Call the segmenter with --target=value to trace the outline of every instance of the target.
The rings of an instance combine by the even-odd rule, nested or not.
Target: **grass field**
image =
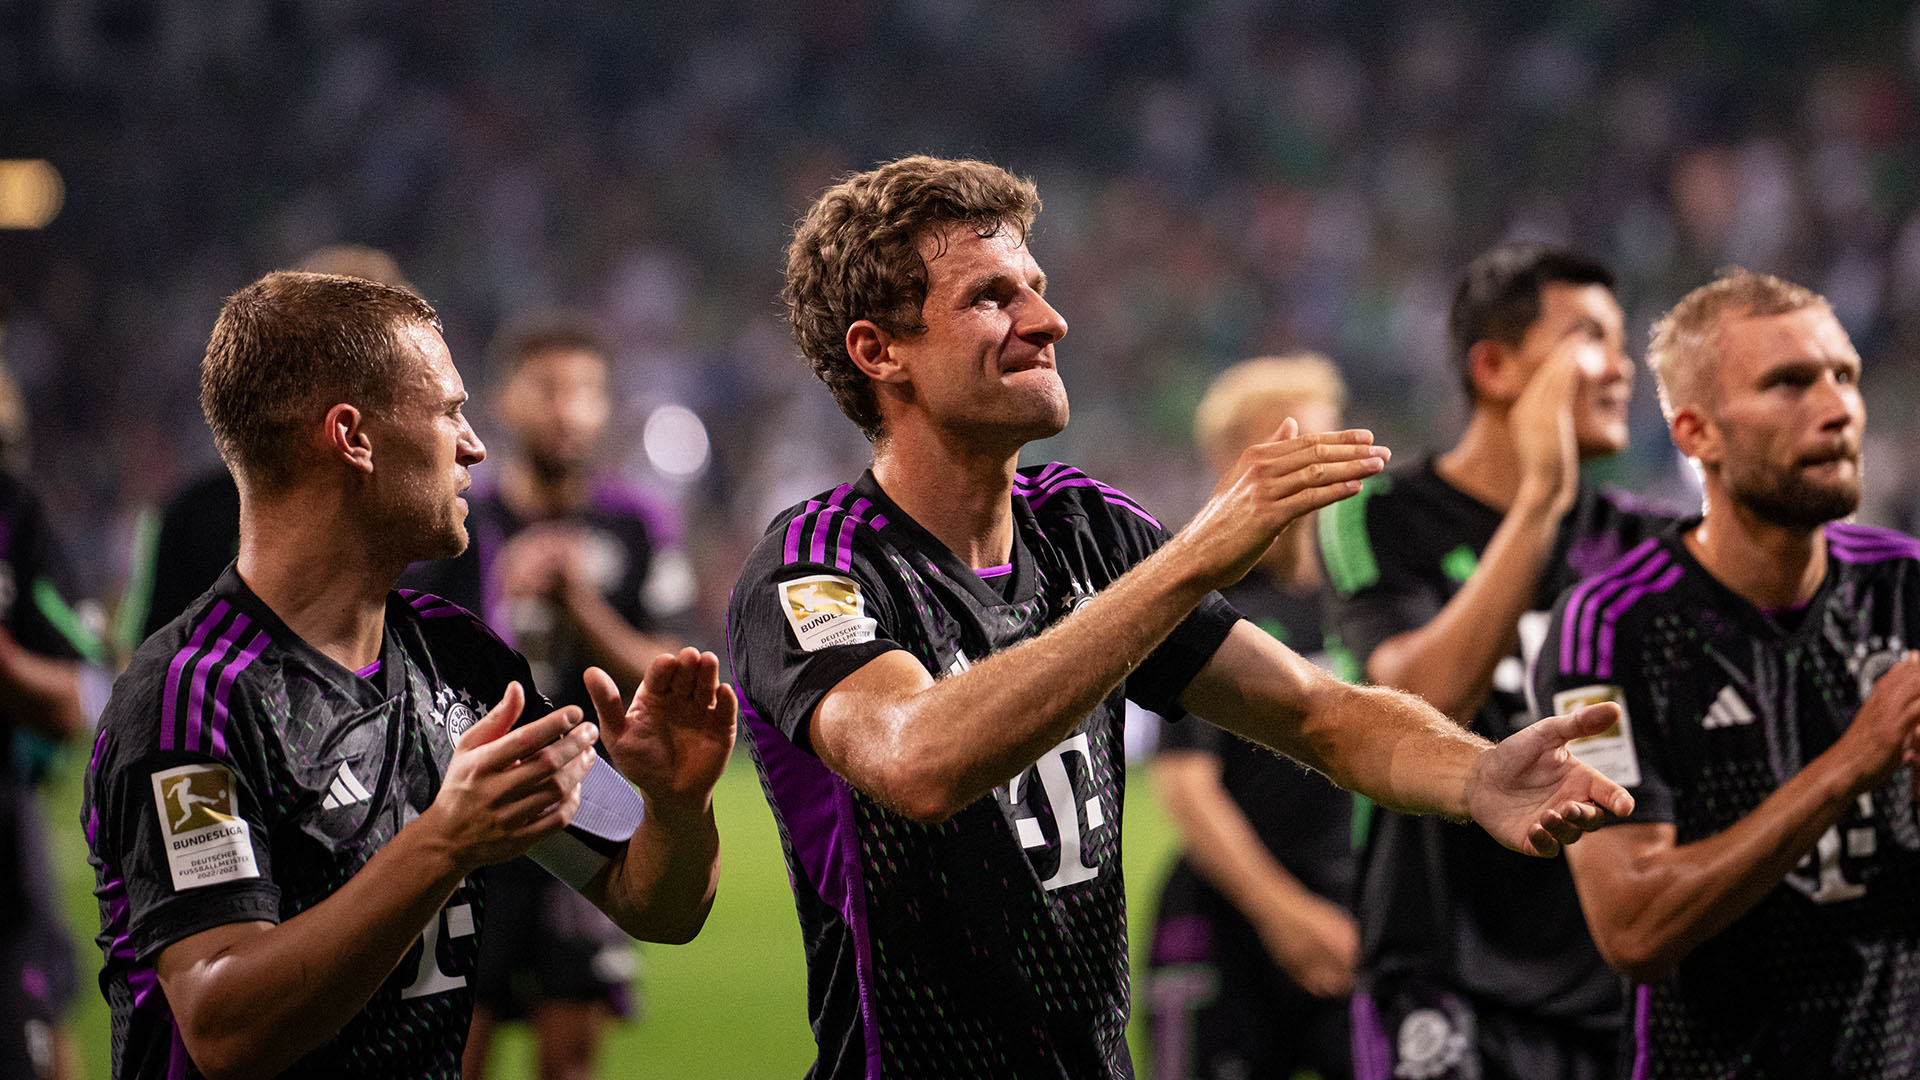
[[[622,1080],[648,1077],[741,1080],[801,1077],[813,1056],[805,1009],[805,973],[797,922],[773,821],[743,751],[718,787],[717,808],[724,848],[723,872],[716,906],[700,937],[686,946],[642,946],[646,1011],[638,1022],[618,1029],[606,1045],[601,1075]],[[99,953],[90,940],[98,924],[84,842],[78,827],[78,761],[70,761],[47,793],[48,818],[57,831],[54,847],[69,919],[81,941],[81,970],[90,975],[71,1018],[89,1080],[107,1080],[108,1016],[91,976],[99,970]],[[1142,935],[1150,923],[1153,893],[1171,857],[1172,834],[1144,776],[1135,770],[1125,808],[1125,873],[1128,881],[1135,971],[1143,970]],[[522,1033],[513,1031],[496,1050],[497,1077],[518,1080],[532,1076],[530,1048]],[[1148,1076],[1135,1025],[1135,1059],[1143,1077]]]

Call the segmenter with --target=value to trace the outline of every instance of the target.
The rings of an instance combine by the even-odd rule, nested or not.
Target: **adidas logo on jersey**
[[[1733,688],[1729,686],[1723,689],[1710,706],[1702,720],[1702,728],[1708,730],[1751,724],[1755,719],[1755,715]]]
[[[353,805],[370,800],[371,796],[345,762],[342,762],[336,773],[323,804],[323,809],[332,810]]]

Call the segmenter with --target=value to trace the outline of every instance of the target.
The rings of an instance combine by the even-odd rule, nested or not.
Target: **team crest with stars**
[[[478,717],[472,708],[458,698],[452,687],[442,686],[435,691],[434,723],[445,730],[450,742],[456,747],[464,733],[477,722]]]
[[[1906,651],[1906,646],[1898,635],[1890,637],[1874,636],[1856,644],[1848,660],[1849,671],[1856,680],[1862,702],[1869,696],[1878,680],[1900,660]]]

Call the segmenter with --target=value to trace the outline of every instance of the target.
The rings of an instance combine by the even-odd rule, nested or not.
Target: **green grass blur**
[[[723,871],[716,905],[701,936],[685,946],[641,945],[645,1011],[639,1022],[617,1028],[605,1044],[599,1070],[602,1077],[635,1080],[648,1077],[741,1080],[800,1078],[813,1058],[806,1014],[805,971],[797,921],[773,820],[743,750],[716,790],[716,806],[723,842]],[[94,982],[101,956],[91,940],[99,916],[91,894],[92,876],[78,822],[80,759],[71,753],[46,793],[48,819],[55,832],[53,847],[69,921],[79,940],[84,989],[69,1019],[89,1080],[109,1078],[107,1010]],[[1123,826],[1135,972],[1144,970],[1144,935],[1151,922],[1153,897],[1172,855],[1173,835],[1142,770],[1132,771]],[[500,1080],[528,1080],[534,1075],[531,1045],[523,1028],[510,1027],[496,1046],[493,1075]],[[1132,1036],[1137,1070],[1148,1076],[1136,1017]]]

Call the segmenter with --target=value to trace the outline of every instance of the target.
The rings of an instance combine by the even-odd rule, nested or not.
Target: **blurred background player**
[[[493,344],[493,371],[503,382],[492,406],[506,440],[498,465],[468,498],[470,546],[456,559],[416,564],[406,583],[476,611],[527,658],[537,683],[558,703],[591,706],[582,677],[588,666],[600,666],[629,694],[655,654],[674,651],[674,642],[652,635],[659,614],[649,608],[649,584],[659,560],[662,514],[639,493],[600,469],[602,442],[613,410],[608,347],[584,315],[554,311],[512,326]],[[635,954],[628,938],[592,904],[527,858],[489,868],[489,922],[481,944],[474,1024],[466,1059],[467,1080],[484,1077],[495,1028],[501,1020],[528,1020],[535,1031],[542,1078],[570,1080],[591,1075],[595,1052],[609,1021],[631,1014]]]
[[[114,646],[124,660],[143,640],[176,617],[213,584],[239,551],[239,493],[226,464],[217,462],[169,498],[156,521],[141,527],[129,584],[116,619]],[[356,277],[411,290],[394,257],[379,249],[359,244],[339,244],[315,250],[297,263],[296,270]]]
[[[1892,1080],[1920,1075],[1920,830],[1916,825],[1912,768],[1920,718],[1920,662],[1911,651],[1920,627],[1920,542],[1898,532],[1843,523],[1861,501],[1862,362],[1825,298],[1772,276],[1736,270],[1690,293],[1657,326],[1650,355],[1675,444],[1698,465],[1705,489],[1704,513],[1643,544],[1562,599],[1535,673],[1540,704],[1613,700],[1624,706],[1623,726],[1577,751],[1635,793],[1636,814],[1579,844],[1570,866],[1601,952],[1639,985],[1635,1003],[1633,1077],[1839,1077]]]
[[[56,747],[81,737],[91,720],[82,704],[81,660],[99,660],[99,645],[62,598],[66,569],[61,548],[39,498],[23,477],[28,458],[28,417],[17,383],[0,360],[0,726],[0,890],[0,1075],[39,1079],[78,1077],[79,1058],[62,1019],[79,986],[73,945],[54,890],[59,877],[47,856],[45,829],[35,790]],[[4,357],[6,307],[0,299],[0,358]]]
[[[1623,450],[1634,374],[1610,270],[1587,258],[1537,245],[1496,246],[1472,262],[1457,285],[1450,315],[1451,351],[1473,408],[1466,430],[1451,451],[1399,464],[1320,518],[1321,550],[1337,600],[1334,628],[1373,682],[1415,692],[1491,740],[1505,737],[1528,722],[1524,656],[1539,645],[1546,613],[1561,590],[1607,563],[1662,524],[1622,496],[1581,482],[1580,463]],[[1584,1080],[1611,1075],[1622,1014],[1621,985],[1593,947],[1564,863],[1524,859],[1489,841],[1479,830],[1375,809],[1369,823],[1356,901],[1362,932],[1359,994],[1355,1000],[1356,1075]]]
[[[1327,1080],[1351,1076],[1349,1005],[1358,945],[1357,926],[1348,909],[1355,871],[1350,839],[1352,798],[1324,777],[1203,721],[1165,723],[1152,769],[1153,781],[1181,835],[1182,852],[1161,893],[1143,997],[1156,1077],[1166,1080],[1288,1077],[1306,1067]],[[1226,474],[1247,447],[1267,440],[1288,416],[1307,434],[1336,430],[1341,422],[1346,390],[1334,365],[1321,355],[1305,353],[1245,361],[1216,377],[1197,409],[1194,437],[1213,473]],[[1253,624],[1323,667],[1337,669],[1322,633],[1324,590],[1310,517],[1284,530],[1244,579],[1220,593]]]

